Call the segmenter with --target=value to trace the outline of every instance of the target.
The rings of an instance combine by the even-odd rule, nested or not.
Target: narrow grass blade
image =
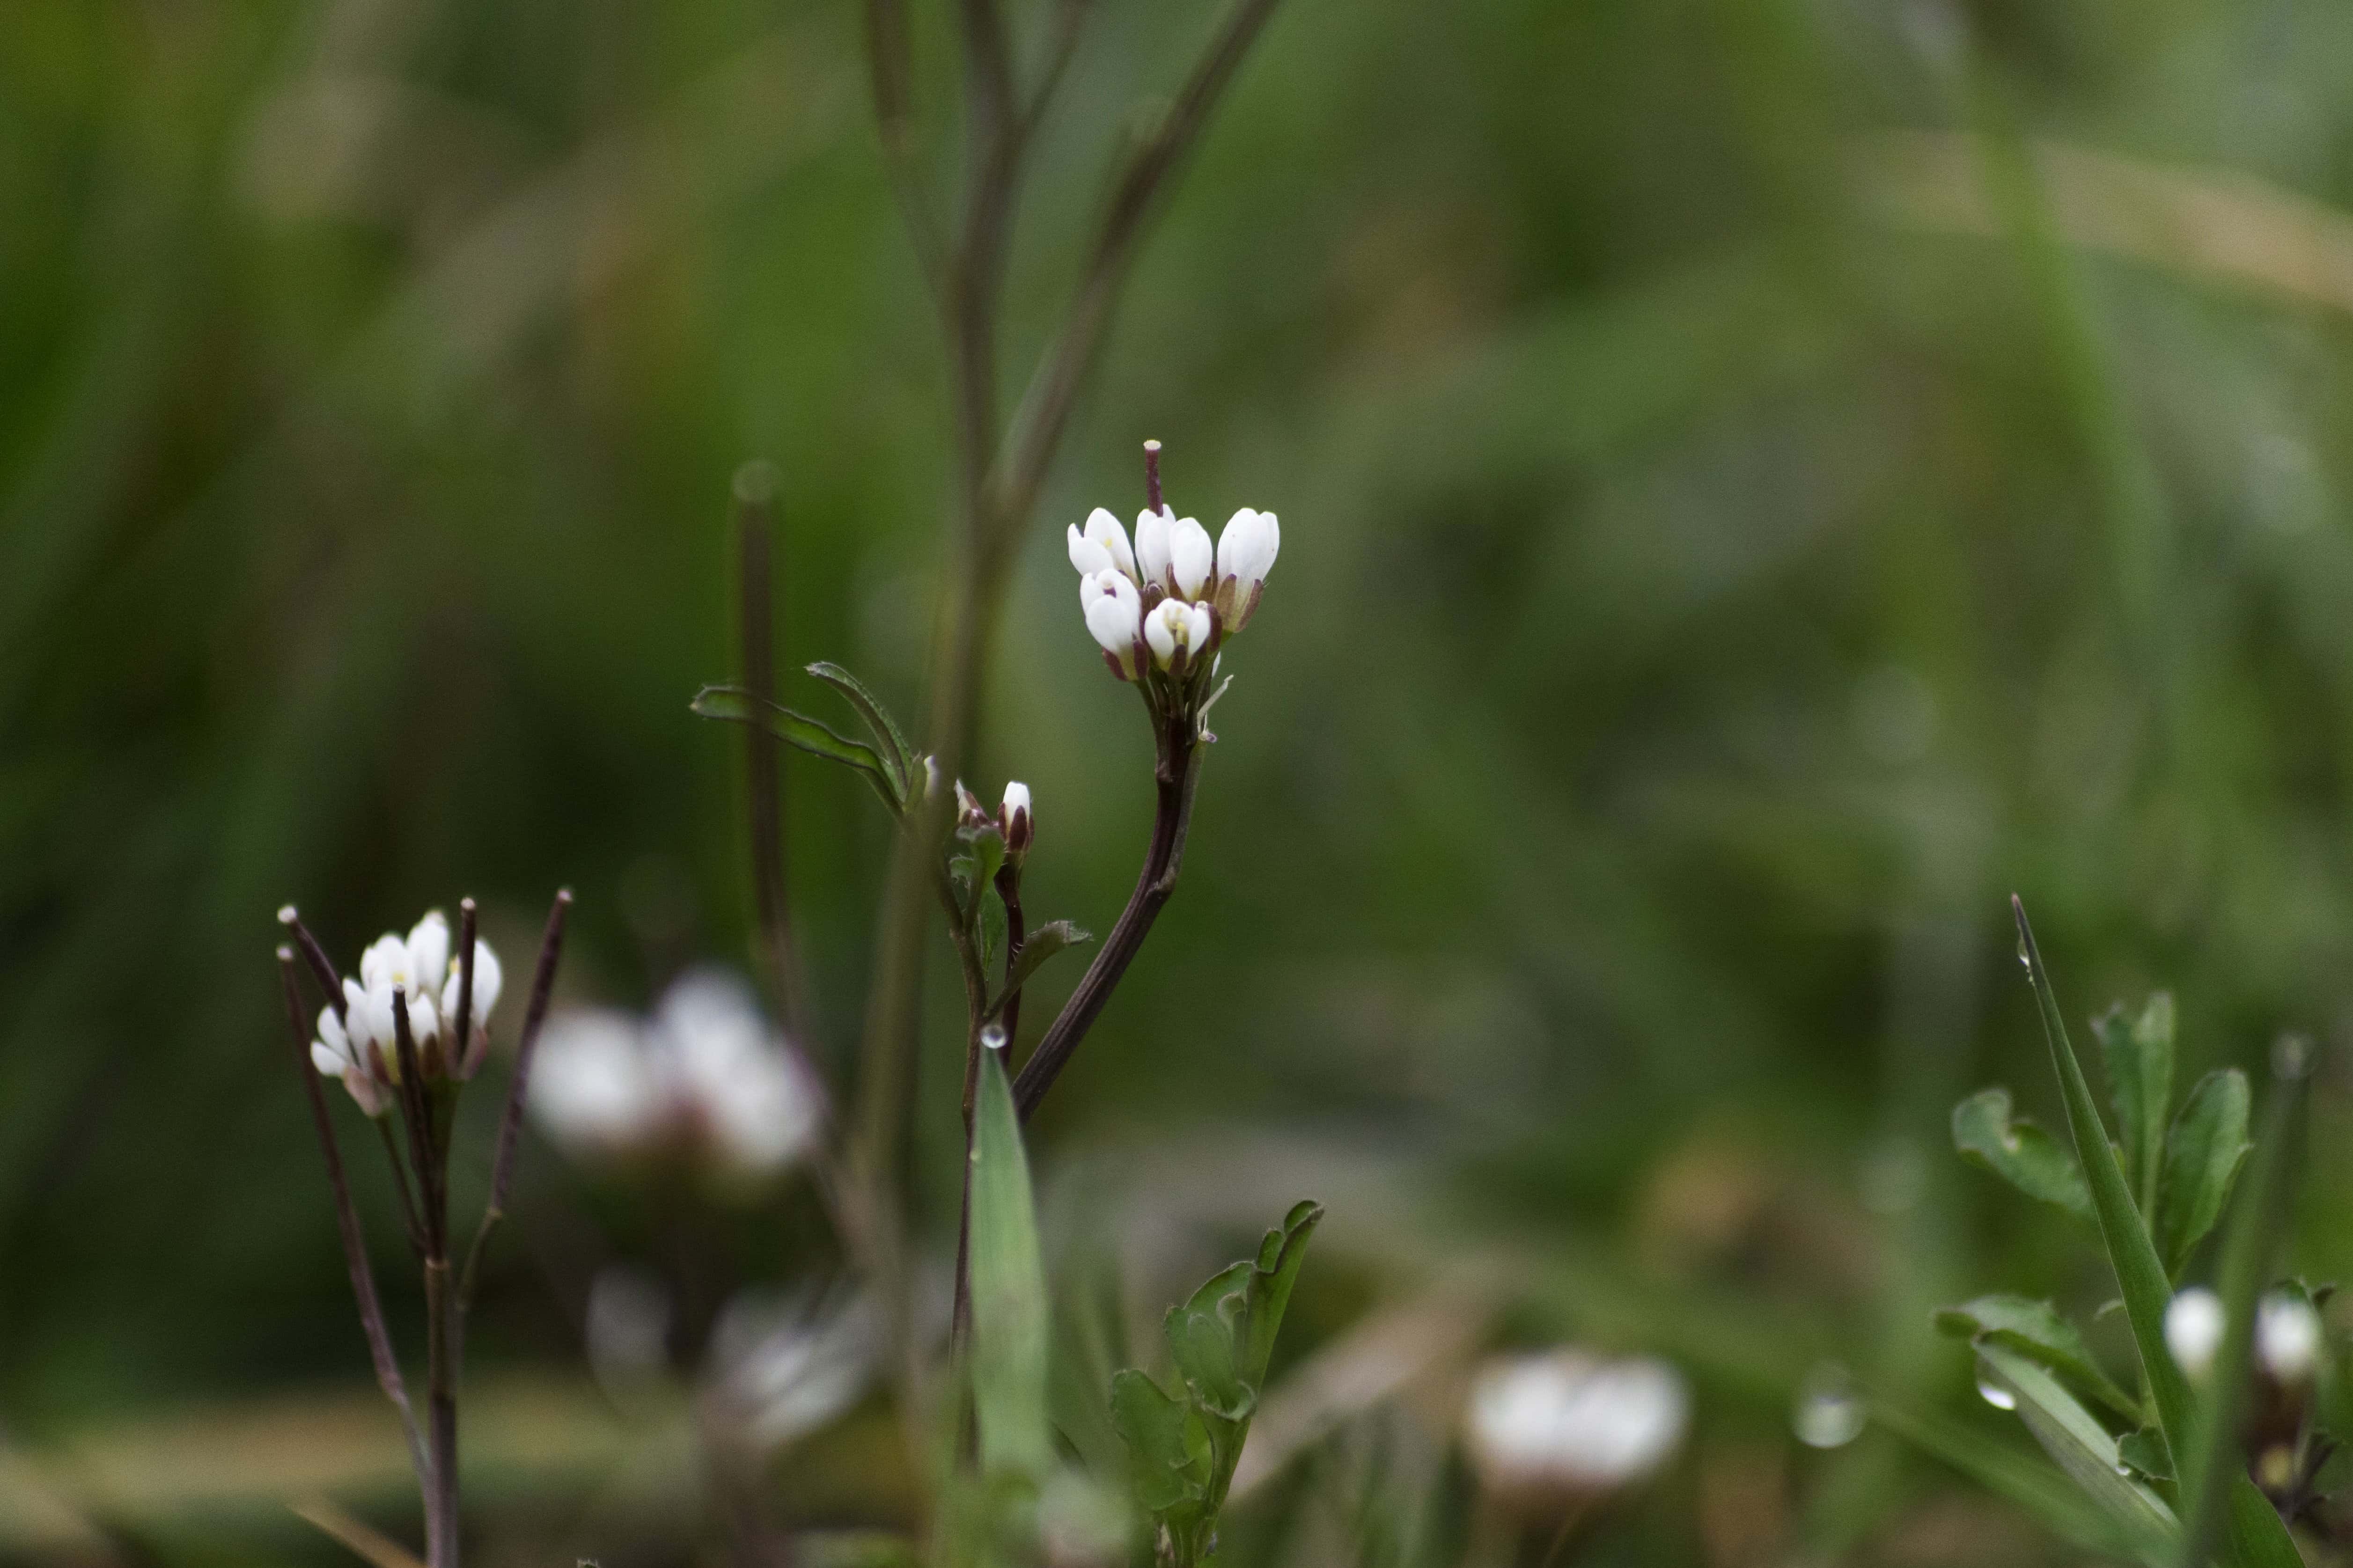
[[[2168,1561],[2175,1553],[2178,1525],[2172,1513],[2152,1491],[2120,1472],[2117,1441],[2042,1365],[2028,1356],[1990,1342],[1978,1346],[1980,1369],[1990,1384],[2009,1392],[2018,1414],[2043,1448],[2078,1487],[2116,1521],[2143,1560]]]
[[[2190,1390],[2164,1344],[2163,1321],[2171,1295],[2169,1278],[2127,1186],[2089,1086],[2068,1037],[2063,1016],[2021,900],[2012,899],[2021,955],[2038,1000],[2079,1162],[2089,1188],[2103,1242],[2116,1273],[2160,1427],[2170,1451],[2183,1442],[2194,1420]]]
[[[1047,1419],[1047,1358],[1050,1304],[1046,1294],[1029,1173],[1000,1049],[986,1049],[973,1140],[971,1258],[972,1376],[982,1464],[989,1471],[1027,1475],[1042,1482],[1054,1462]]]

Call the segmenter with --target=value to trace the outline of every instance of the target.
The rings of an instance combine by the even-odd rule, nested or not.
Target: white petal
[[[1220,533],[1216,552],[1216,572],[1220,578],[1242,576],[1244,558],[1250,552],[1255,535],[1257,513],[1248,507],[1235,512]]]
[[[1176,523],[1170,532],[1171,574],[1177,596],[1189,600],[1198,599],[1214,566],[1214,548],[1207,531],[1196,519],[1187,518]]]
[[[341,1079],[352,1064],[325,1043],[314,1041],[311,1047],[311,1059],[315,1068],[322,1077]]]
[[[1116,573],[1102,573],[1088,581],[1097,588],[1084,600],[1086,626],[1100,646],[1118,658],[1131,654],[1139,629],[1140,604],[1133,585]],[[1105,584],[1117,584],[1118,592],[1103,591]]]
[[[1132,579],[1136,575],[1136,563],[1124,530],[1115,516],[1105,509],[1097,508],[1089,515],[1084,536],[1106,551],[1113,568]]]
[[[1172,521],[1165,505],[1157,511],[1140,511],[1135,514],[1135,574],[1147,583],[1157,583],[1165,590],[1168,585],[1168,529]]]
[[[1113,569],[1113,563],[1108,549],[1083,535],[1076,524],[1068,528],[1068,551],[1071,563],[1082,577],[1100,572]]]
[[[452,937],[447,921],[438,910],[428,911],[411,931],[406,945],[409,957],[408,985],[428,994],[439,990],[447,966]]]
[[[1208,606],[1203,604],[1193,604],[1186,606],[1187,628],[1186,640],[1188,648],[1197,649],[1206,647],[1211,636],[1212,626]]]
[[[365,1047],[375,1039],[368,993],[352,979],[345,978],[343,982],[345,1003],[345,1026],[354,1059],[362,1059]]]
[[[364,951],[360,963],[360,984],[372,993],[381,986],[400,984],[406,979],[409,958],[406,943],[397,935],[386,933]]]
[[[318,1042],[346,1062],[353,1061],[349,1037],[333,1006],[322,1007],[319,1016],[317,1029]]]
[[[432,998],[421,992],[406,997],[412,1039],[420,1048],[428,1040],[437,1038],[439,1033],[438,1010]]]
[[[491,946],[478,938],[474,949],[474,975],[470,1016],[471,1028],[481,1028],[500,997],[502,984],[502,971]],[[453,961],[442,990],[442,1015],[455,1025],[462,972],[461,962]]]
[[[1025,783],[1011,780],[1006,786],[1003,796],[1002,814],[1008,818],[1017,813],[1028,813],[1031,806],[1030,792]]]

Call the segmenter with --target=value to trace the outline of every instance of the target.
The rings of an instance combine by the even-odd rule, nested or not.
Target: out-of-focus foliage
[[[1472,1251],[1502,1332],[1598,1335],[1687,1358],[1704,1396],[1685,1466],[1608,1529],[1654,1561],[1738,1562],[1757,1542],[2031,1556],[2041,1539],[1881,1432],[1828,1456],[1788,1444],[1786,1403],[1818,1350],[1997,1437],[1929,1313],[1992,1280],[2088,1315],[2113,1290],[2073,1226],[1949,1159],[1948,1108],[1996,1081],[2048,1127],[2060,1116],[2000,894],[2025,892],[2076,1026],[2114,998],[2175,993],[2182,1082],[2259,1055],[2277,1027],[2340,1028],[2353,956],[2353,17],[2329,0],[2173,5],[1479,0],[1438,6],[1285,0],[1158,223],[1012,589],[973,785],[1036,791],[1029,901],[1100,931],[1125,896],[1151,816],[1150,737],[1073,614],[1060,529],[1095,504],[1139,508],[1137,441],[1159,437],[1179,514],[1277,510],[1286,546],[1220,705],[1180,890],[1035,1132],[1041,1189],[1115,1203],[1160,1306],[1302,1191],[1331,1207],[1291,1321],[1304,1348],[1402,1323]],[[784,667],[838,658],[917,715],[947,447],[935,326],[874,148],[855,5],[31,0],[0,7],[0,1422],[11,1456],[82,1453],[123,1494],[198,1497],[137,1458],[197,1451],[269,1479],[354,1420],[330,1399],[307,1446],[244,1402],[359,1384],[365,1366],[273,996],[274,910],[291,898],[336,950],[470,891],[501,952],[523,952],[554,885],[578,892],[566,994],[640,1007],[692,959],[751,960],[737,730],[689,715],[700,686],[733,679],[726,487],[747,457],[779,466]],[[532,1143],[474,1338],[491,1394],[577,1367],[594,1277],[617,1258],[660,1255],[686,1279],[672,1348],[700,1345],[727,1289],[826,1266],[813,1198],[679,1220],[676,1194],[614,1194]],[[1055,318],[1126,106],[1168,90],[1211,8],[1100,0],[1044,145],[1009,284],[1017,347]],[[569,1394],[512,1397],[477,1504],[504,1550],[680,1561],[701,1525],[598,1493],[613,1452],[581,1436]],[[788,758],[790,879],[816,997],[813,1057],[838,1073],[856,1037],[887,825],[855,778]],[[1320,1438],[1234,1508],[1236,1561],[1316,1560],[1349,1508],[1419,1462],[1383,1411]],[[946,1013],[927,1037],[919,1159],[926,1246],[953,1248],[961,1038]],[[871,1410],[798,1478],[788,1516],[861,1525],[900,1506]],[[332,1552],[280,1514],[162,1513],[136,1540],[167,1561]],[[954,118],[947,20],[918,5],[919,89],[934,132]],[[2325,1215],[2353,1179],[2353,1141],[2323,1131],[2304,1212]],[[1428,1511],[1379,1528],[1434,1552],[1463,1536],[1434,1482]],[[2311,1220],[2296,1262],[2315,1280],[2353,1266],[2353,1243]],[[459,1130],[459,1203],[483,1181],[487,1127]],[[392,1258],[391,1193],[366,1165],[362,1197]],[[1034,983],[1026,1034],[1076,976],[1067,963]]]

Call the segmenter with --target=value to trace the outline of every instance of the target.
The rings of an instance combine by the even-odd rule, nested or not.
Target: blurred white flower
[[[552,1018],[542,1039],[530,1086],[530,1109],[553,1139],[580,1158],[634,1159],[674,1149],[705,1161],[723,1174],[756,1178],[776,1174],[808,1154],[820,1134],[826,1110],[817,1076],[786,1038],[768,1025],[748,986],[723,970],[692,970],[671,985],[649,1020],[607,1009],[583,1009]]]
[[[392,1107],[391,1090],[400,1082],[395,998],[405,998],[410,1032],[423,1074],[429,1079],[469,1075],[480,1061],[480,1047],[487,1039],[489,1016],[501,993],[502,971],[488,942],[475,940],[468,1062],[451,1063],[442,1039],[444,1021],[455,1021],[462,966],[454,957],[448,923],[438,910],[422,917],[406,938],[388,932],[364,950],[357,980],[343,980],[344,1009],[340,1018],[332,1005],[322,1010],[311,1056],[321,1074],[340,1079],[366,1115],[380,1116]]]
[[[2192,1378],[2202,1378],[2211,1367],[2221,1342],[2225,1326],[2224,1308],[2219,1297],[2206,1287],[2190,1287],[2177,1293],[2168,1304],[2164,1321],[2164,1334],[2168,1350],[2185,1374]]]
[[[2317,1370],[2323,1345],[2322,1323],[2316,1311],[2303,1296],[2282,1291],[2267,1295],[2257,1307],[2254,1340],[2255,1359],[2263,1371],[2283,1384],[2300,1384],[2310,1380]]]
[[[1466,1421],[1470,1452],[1483,1484],[1499,1497],[1527,1501],[1579,1500],[1636,1482],[1659,1468],[1679,1446],[1688,1420],[1689,1396],[1684,1380],[1673,1367],[1650,1357],[1607,1361],[1574,1349],[1492,1361],[1473,1380]]]
[[[730,1301],[714,1325],[711,1349],[711,1400],[730,1425],[759,1449],[773,1449],[828,1425],[855,1403],[870,1382],[879,1344],[879,1319],[871,1301],[862,1295],[821,1301],[745,1292]]]

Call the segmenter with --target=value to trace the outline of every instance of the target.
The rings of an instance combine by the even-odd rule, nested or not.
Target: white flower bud
[[[2299,1384],[2311,1379],[2318,1365],[2322,1346],[2322,1323],[2313,1307],[2303,1297],[2276,1291],[2263,1299],[2257,1309],[2254,1344],[2256,1361],[2272,1378],[2284,1384]]]
[[[1211,619],[1208,606],[1174,599],[1164,601],[1143,619],[1144,636],[1157,665],[1163,668],[1169,668],[1178,652],[1206,648],[1211,631]]]
[[[999,825],[1006,841],[1008,858],[1018,865],[1031,845],[1034,830],[1030,793],[1026,784],[1012,780],[1005,788],[999,816]]]
[[[1252,616],[1265,579],[1279,552],[1279,527],[1275,514],[1242,508],[1232,516],[1219,538],[1216,554],[1216,605],[1229,631],[1240,631]]]
[[[1158,585],[1165,592],[1173,592],[1171,571],[1171,534],[1174,520],[1171,511],[1165,505],[1157,510],[1145,510],[1137,515],[1134,536],[1134,554],[1140,584],[1145,586]]]
[[[1097,508],[1090,514],[1083,531],[1074,525],[1069,529],[1068,544],[1071,563],[1085,577],[1109,569],[1128,577],[1133,584],[1136,574],[1136,563],[1124,531],[1116,517],[1105,509]]]
[[[1135,585],[1119,572],[1107,570],[1090,574],[1082,584],[1082,603],[1087,626],[1123,679],[1134,679],[1137,666],[1136,644],[1141,633],[1141,600]]]
[[[2178,1293],[2168,1305],[2163,1329],[2168,1348],[2185,1374],[2193,1378],[2203,1377],[2211,1367],[2224,1333],[2225,1317],[2222,1302],[2213,1291],[2203,1287],[2191,1287]]]
[[[1215,552],[1208,531],[1196,519],[1187,518],[1176,522],[1170,531],[1171,576],[1176,596],[1189,601],[1199,600],[1215,567]]]

